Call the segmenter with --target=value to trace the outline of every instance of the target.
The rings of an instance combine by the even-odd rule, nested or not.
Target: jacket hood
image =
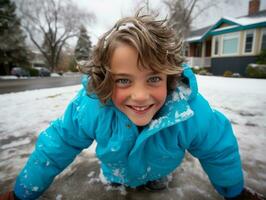
[[[165,128],[186,120],[193,116],[194,114],[193,110],[190,107],[189,102],[193,100],[198,94],[198,89],[197,85],[196,78],[189,65],[183,63],[183,72],[180,80],[177,85],[176,89],[169,94],[168,95],[165,104],[150,123],[147,130],[154,130],[151,132],[156,132],[160,129]]]
[[[183,94],[188,101],[189,101],[195,98],[198,93],[198,88],[196,78],[193,72],[188,64],[182,64],[183,69],[182,78],[183,78],[180,82],[178,87],[179,87],[180,92],[183,93]]]

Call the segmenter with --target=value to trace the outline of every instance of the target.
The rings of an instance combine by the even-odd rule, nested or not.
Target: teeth
[[[150,106],[141,106],[143,107],[135,106],[131,106],[132,108],[138,111],[142,111],[148,108]]]

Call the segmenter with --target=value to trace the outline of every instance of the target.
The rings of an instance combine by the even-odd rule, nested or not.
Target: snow
[[[245,184],[254,190],[266,195],[266,158],[265,154],[266,150],[266,89],[265,91],[266,80],[258,79],[234,78],[228,78],[208,76],[197,76],[199,84],[199,91],[207,99],[214,108],[219,110],[225,114],[231,121],[238,140],[242,159],[245,178]],[[46,128],[52,120],[61,116],[69,102],[81,87],[81,85],[75,86],[37,90],[6,94],[0,95],[0,189],[0,193],[9,189],[13,183],[15,178],[26,162],[29,155],[33,149],[37,137],[40,131]],[[170,198],[187,199],[197,199],[197,195],[204,198],[198,199],[219,199],[218,195],[215,193],[210,184],[198,161],[187,153],[184,161],[171,176],[168,192],[175,195]],[[85,182],[76,181],[78,186],[74,190],[67,188],[71,195],[76,190],[76,194],[83,193],[78,189],[87,182],[87,187],[91,186],[95,188],[95,184],[104,184],[105,191],[96,194],[110,193],[114,192],[107,183],[103,176],[102,172],[98,173],[97,169],[82,168],[86,173],[82,177],[86,178]],[[71,166],[56,178],[56,181],[69,177],[75,178],[76,174],[80,171],[78,166],[85,162],[89,164],[99,162],[94,156],[95,142],[88,150],[84,151],[75,160],[76,164]],[[56,193],[51,192],[53,199],[60,199],[67,194],[58,186],[54,185]],[[126,195],[127,193],[124,187],[118,188],[120,195]],[[153,197],[149,192],[148,196]],[[39,188],[33,188],[35,191]],[[151,170],[147,167],[147,171]],[[164,193],[161,195],[168,195]]]
[[[56,197],[56,200],[62,200],[62,196],[63,198],[62,194],[58,194]]]
[[[233,25],[231,26],[225,26],[227,27],[218,28],[214,30],[212,30],[212,32],[216,32],[225,30],[239,27],[238,25]]]
[[[54,77],[61,77],[59,74],[55,73],[51,73],[51,75],[49,76]]]
[[[0,76],[0,79],[18,79],[18,77],[11,75],[7,76]]]
[[[266,17],[264,16],[259,16],[257,17],[243,17],[239,18],[223,17],[223,18],[228,20],[231,21],[232,21],[240,25],[244,26],[248,25],[261,23],[266,22]]]
[[[203,37],[201,36],[193,36],[195,37],[190,37],[185,40],[187,42],[197,41],[201,39]]]

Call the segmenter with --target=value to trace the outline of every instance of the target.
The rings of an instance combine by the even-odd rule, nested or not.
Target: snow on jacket
[[[183,75],[185,84],[179,84],[175,91],[169,94],[164,105],[149,124],[139,133],[137,127],[121,112],[113,104],[103,106],[97,98],[88,96],[84,87],[69,104],[63,116],[56,120],[44,131],[40,134],[34,151],[31,155],[26,165],[17,178],[14,190],[19,199],[34,199],[41,195],[52,182],[55,176],[68,166],[83,149],[89,147],[95,139],[97,143],[96,154],[101,162],[101,167],[104,175],[108,181],[124,184],[133,187],[144,184],[148,181],[157,179],[170,173],[181,163],[186,150],[199,159],[204,170],[207,174],[211,182],[220,194],[224,196],[234,196],[243,189],[243,175],[237,142],[228,119],[219,112],[211,108],[208,103],[198,92],[196,79],[192,71],[187,65],[183,65],[184,69]]]

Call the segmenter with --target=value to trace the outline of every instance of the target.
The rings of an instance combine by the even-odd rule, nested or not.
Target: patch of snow
[[[56,73],[51,73],[50,76],[53,77],[60,77],[60,75]]]
[[[56,199],[57,200],[62,200],[63,195],[61,194],[57,194]]]
[[[164,116],[162,117],[161,117],[157,119],[152,120],[149,125],[149,129],[157,128],[162,121],[168,117]]]
[[[184,40],[187,42],[197,41],[201,39],[203,37],[201,36],[193,36],[195,37],[190,37]]]
[[[259,16],[257,17],[244,17],[238,18],[224,17],[224,19],[226,19],[230,21],[232,21],[240,25],[244,26],[254,24],[265,22],[266,22],[266,17],[264,16]]]
[[[96,171],[92,171],[86,176],[90,177],[94,176],[95,172]]]
[[[120,186],[114,187],[110,185],[106,185],[108,186],[105,186],[106,191],[119,191],[121,195],[125,196],[126,194],[127,196],[126,187],[122,185]]]
[[[266,149],[266,92],[265,87],[266,83],[266,79],[228,78],[209,76],[197,76],[199,84],[199,91],[209,102],[211,106],[225,114],[233,124],[234,131],[238,140],[244,170],[245,184],[253,189],[266,195],[265,189],[266,187],[266,159],[265,155]],[[0,102],[1,106],[0,111],[0,183],[7,183],[14,179],[22,168],[34,148],[34,144],[39,133],[47,127],[51,121],[62,115],[67,105],[81,87],[81,86],[66,87],[36,90],[14,93],[0,95]],[[177,176],[177,182],[174,188],[176,195],[183,200],[186,196],[195,192],[204,197],[200,199],[219,199],[218,195],[214,193],[206,175],[202,169],[199,162],[191,156],[186,156],[180,167],[175,171],[173,177]],[[75,159],[88,162],[97,160],[97,158],[89,157],[85,155],[95,155],[95,149],[96,143],[94,142],[89,149],[82,151],[82,156]],[[98,177],[93,179],[92,171],[89,174],[92,182],[94,181],[101,182],[106,185],[108,183],[101,171]],[[73,174],[77,168],[70,169],[69,175]],[[213,198],[208,196],[208,192],[217,195]],[[28,176],[26,171],[23,176]],[[157,123],[153,121],[153,127]]]
[[[18,79],[18,77],[14,76],[10,76],[12,75],[8,76],[0,76],[0,79]]]
[[[39,189],[39,187],[35,186],[32,188],[32,192],[33,191],[37,192]]]
[[[103,176],[103,172],[101,168],[99,176],[100,181],[104,184],[108,184],[108,182],[104,175]]]

